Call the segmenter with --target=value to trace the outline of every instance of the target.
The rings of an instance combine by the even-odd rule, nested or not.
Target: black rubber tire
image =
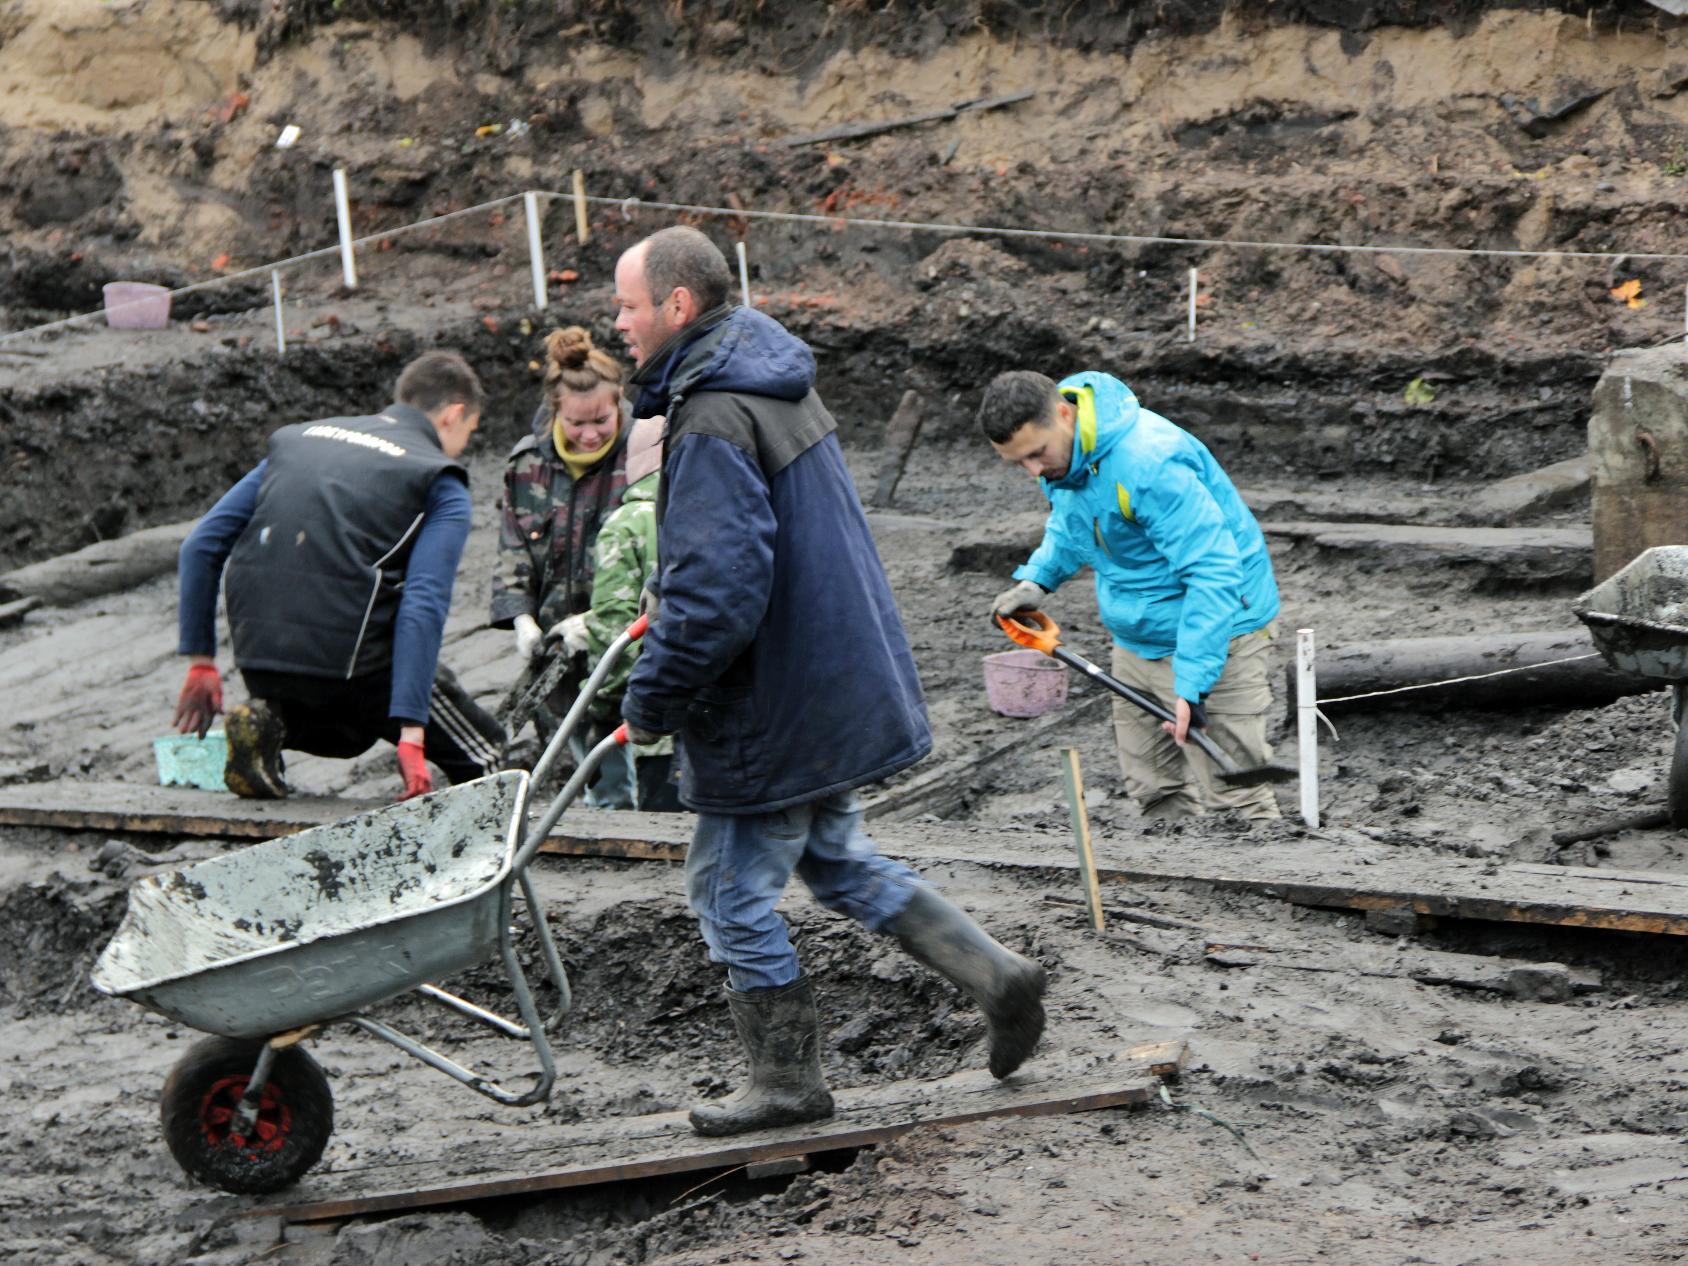
[[[198,1042],[173,1068],[162,1091],[161,1124],[168,1148],[185,1172],[198,1180],[230,1192],[248,1194],[272,1192],[292,1184],[319,1160],[333,1131],[333,1097],[325,1073],[308,1053],[296,1046],[279,1052],[273,1064],[259,1118],[260,1139],[249,1141],[222,1129],[246,1089],[262,1048],[262,1042],[215,1037]]]
[[[1671,827],[1678,829],[1688,827],[1688,725],[1678,723],[1668,784],[1668,797]]]

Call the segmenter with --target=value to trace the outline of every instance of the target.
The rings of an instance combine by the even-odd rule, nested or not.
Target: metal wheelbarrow
[[[1598,650],[1613,669],[1655,679],[1673,688],[1672,717],[1677,726],[1668,786],[1670,822],[1674,828],[1688,827],[1688,737],[1682,725],[1684,689],[1688,684],[1688,546],[1652,547],[1573,603],[1573,612],[1586,625]]]
[[[185,1172],[232,1193],[262,1193],[288,1186],[319,1160],[333,1129],[333,1100],[325,1074],[299,1043],[329,1023],[350,1023],[500,1103],[526,1106],[548,1098],[557,1073],[545,1026],[514,948],[513,905],[518,886],[561,1002],[553,1021],[572,1006],[568,977],[529,877],[529,865],[556,823],[608,754],[627,741],[625,725],[594,747],[537,821],[528,824],[530,789],[548,773],[614,662],[647,628],[642,616],[611,644],[531,774],[515,769],[144,879],[131,888],[126,915],[92,972],[93,986],[214,1036],[197,1043],[171,1070],[162,1092],[161,1117],[166,1143]],[[511,1089],[362,1012],[365,1008],[412,991],[507,1036],[531,1043],[539,1068],[529,1089]],[[493,1013],[426,982],[479,966],[496,956],[503,960],[520,1021]]]

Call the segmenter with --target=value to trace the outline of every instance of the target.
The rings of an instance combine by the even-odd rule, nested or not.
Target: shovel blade
[[[1296,780],[1299,775],[1295,769],[1283,765],[1265,764],[1264,765],[1219,772],[1218,777],[1227,785],[1239,787],[1249,787],[1266,784],[1281,784]]]

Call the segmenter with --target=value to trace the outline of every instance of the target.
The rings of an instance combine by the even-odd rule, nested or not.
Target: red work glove
[[[401,800],[430,793],[433,789],[432,778],[425,757],[423,744],[401,740],[397,746],[397,759],[405,787]]]
[[[207,733],[216,715],[222,712],[222,686],[219,672],[213,664],[195,664],[190,666],[177,703],[173,723],[179,733],[195,732],[201,739]]]

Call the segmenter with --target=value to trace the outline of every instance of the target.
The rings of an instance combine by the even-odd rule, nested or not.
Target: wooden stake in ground
[[[1096,865],[1094,857],[1078,751],[1072,748],[1063,749],[1063,772],[1069,803],[1081,878],[1086,902],[1095,930],[1104,931],[1104,925]]]
[[[577,243],[583,247],[589,240],[590,234],[583,170],[577,169],[572,173],[572,189],[577,229]]]
[[[886,456],[871,499],[871,507],[878,509],[888,509],[892,505],[895,490],[919,433],[923,412],[921,399],[916,391],[910,389],[905,391],[887,427],[885,438]]]

